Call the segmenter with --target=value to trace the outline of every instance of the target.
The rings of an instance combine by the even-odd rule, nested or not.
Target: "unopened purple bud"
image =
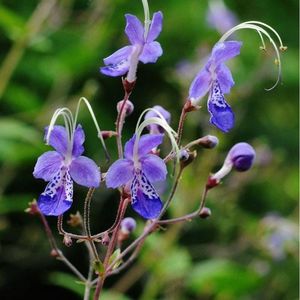
[[[70,247],[72,244],[72,240],[70,236],[68,235],[64,235],[63,242],[67,247]]]
[[[183,149],[181,151],[180,149],[179,157],[180,161],[187,161],[189,157],[189,154],[187,150]]]
[[[211,216],[211,210],[209,208],[205,207],[203,207],[200,212],[199,214],[200,218],[205,219]]]
[[[136,222],[133,218],[129,217],[125,218],[124,218],[121,223],[121,230],[122,232],[127,234],[133,232],[135,230],[136,226]]]
[[[252,165],[255,158],[255,151],[252,146],[247,143],[241,142],[243,143],[239,143],[232,147],[228,154],[228,156],[232,163],[234,168],[238,171],[242,172],[250,169]]]
[[[147,112],[144,119],[146,120],[151,118],[156,117],[161,118],[161,116],[163,117],[168,124],[170,124],[171,116],[171,114],[161,106],[157,105],[152,108],[156,111],[154,111],[152,110]],[[147,127],[151,134],[159,134],[164,133],[164,129],[160,126],[156,124],[151,124],[147,126]],[[154,112],[157,111],[158,113]],[[159,112],[160,114],[160,115],[158,114]]]
[[[134,109],[134,105],[133,104],[130,100],[126,100],[125,107],[123,108],[123,112],[125,112],[125,115],[128,116],[132,113]],[[124,104],[124,100],[117,102],[117,110],[119,114]]]
[[[198,140],[199,141],[199,145],[200,145],[205,148],[211,149],[217,146],[219,142],[218,138],[216,136],[208,135],[203,137]]]

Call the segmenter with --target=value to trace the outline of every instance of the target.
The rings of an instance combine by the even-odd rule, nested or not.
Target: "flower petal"
[[[154,12],[150,27],[147,37],[146,42],[149,42],[147,43],[154,41],[159,35],[162,29],[163,16],[162,12]]]
[[[155,63],[160,56],[162,55],[163,51],[159,42],[153,41],[155,42],[147,43],[146,43],[140,56],[139,55],[139,60],[143,62],[144,64],[149,63]]]
[[[164,136],[163,134],[146,134],[142,136],[141,136],[138,147],[138,153],[139,157],[141,157],[147,154],[154,148],[158,146],[162,143]]]
[[[75,128],[74,136],[72,153],[73,157],[77,157],[81,155],[84,151],[83,142],[84,144],[85,139],[85,135],[81,125],[79,124],[78,123],[76,130]]]
[[[100,172],[98,167],[94,161],[87,157],[83,156],[80,156],[75,159],[72,162],[69,169],[72,178],[77,184],[88,187],[98,187],[100,184]]]
[[[208,91],[211,84],[211,74],[207,70],[205,66],[196,76],[191,84],[189,91],[189,99],[193,102],[191,103],[196,104]]]
[[[211,54],[210,60],[213,61],[215,66],[217,66],[222,63],[240,54],[240,49],[242,45],[242,42],[238,41],[224,41],[226,42],[217,43],[214,47],[212,51],[212,56]]]
[[[58,216],[62,214],[71,207],[72,203],[73,191],[73,183],[69,174],[66,169],[61,169],[56,175],[48,184],[45,190],[38,199],[37,203],[40,210],[44,215]]]
[[[67,151],[68,139],[67,133],[65,127],[59,125],[55,125],[52,130],[50,134],[49,143],[56,151],[63,155],[65,155]],[[46,139],[48,132],[48,127],[46,127],[45,130],[45,139]]]
[[[161,210],[163,205],[161,200],[159,196],[145,175],[141,171],[135,175],[131,187],[132,205],[133,209],[145,219],[152,219],[156,218],[159,214]]]
[[[163,159],[157,156],[152,154],[148,154],[142,159],[141,160],[142,169],[144,173],[150,182],[153,183],[158,181],[162,181],[166,179],[167,171],[167,169]]]
[[[100,68],[100,72],[108,76],[116,77],[119,76],[123,75],[128,72],[130,63],[129,64],[129,59],[131,54],[133,50],[133,46],[125,46],[114,53],[108,57],[104,59],[104,64],[105,62],[106,67],[102,67]]]
[[[125,32],[128,38],[132,45],[137,44],[143,44],[144,42],[144,28],[140,20],[135,16],[130,14],[127,14],[125,15],[127,23],[125,28]]]
[[[133,47],[131,46],[126,46],[118,50],[109,56],[103,59],[105,65],[114,65],[118,64],[122,61],[127,59],[129,57],[133,50]]]
[[[221,91],[222,89],[223,94],[226,94],[230,92],[231,87],[233,87],[234,83],[230,69],[224,64],[220,64],[216,69],[217,79],[219,83]]]
[[[125,159],[119,159],[110,166],[106,175],[106,186],[110,188],[116,188],[121,186],[125,184],[130,181],[133,177],[133,163],[131,160]]]
[[[139,157],[141,157],[148,153],[154,148],[161,144],[163,140],[164,135],[162,134],[145,134],[140,137],[138,148],[138,153]],[[133,151],[136,135],[134,135],[125,145],[124,153],[125,157],[126,158],[132,160],[133,158]]]
[[[33,175],[36,178],[40,178],[45,180],[46,181],[50,181],[56,174],[60,169],[62,165],[63,161],[63,157],[58,152],[54,151],[48,151],[40,156],[38,159],[36,164],[34,168]]]
[[[223,95],[219,85],[217,81],[216,80],[213,84],[209,99],[208,100],[208,109],[211,115],[211,117],[210,122],[224,132],[227,132],[234,127],[234,115],[231,108],[226,101]]]

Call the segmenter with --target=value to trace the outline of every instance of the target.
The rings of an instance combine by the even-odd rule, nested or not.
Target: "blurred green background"
[[[271,49],[265,54],[259,51],[259,37],[252,31],[238,32],[235,37],[244,41],[241,54],[230,63],[236,84],[227,98],[236,114],[236,126],[229,134],[223,135],[207,123],[209,119],[204,98],[202,109],[189,115],[184,132],[184,143],[210,133],[221,139],[218,148],[210,151],[199,149],[197,161],[186,169],[169,215],[175,217],[196,209],[207,175],[220,167],[227,152],[235,142],[244,141],[251,143],[258,152],[255,167],[247,173],[233,173],[226,178],[223,184],[209,194],[207,204],[212,210],[212,218],[173,226],[150,237],[139,258],[128,270],[106,282],[107,299],[209,299],[228,300],[235,299],[298,300],[298,48],[298,1],[229,0],[225,2],[240,21],[259,20],[272,25],[280,34],[288,49],[282,56],[283,67],[282,84],[270,92],[264,90],[272,85],[277,76]],[[124,34],[124,13],[132,13],[143,19],[142,3],[137,0],[100,0],[96,1],[78,0],[22,0],[18,1],[2,0],[0,4],[0,261],[0,299],[80,299],[83,290],[66,267],[49,256],[49,246],[39,219],[23,213],[27,203],[44,191],[45,183],[32,177],[32,171],[38,156],[48,149],[43,143],[43,128],[47,126],[55,109],[61,105],[75,109],[78,100],[82,95],[90,100],[102,129],[113,129],[116,116],[116,103],[122,99],[123,92],[120,78],[107,78],[98,72],[103,58],[128,43]],[[127,121],[124,130],[124,141],[132,135],[138,116],[145,108],[160,104],[172,113],[172,126],[176,128],[182,106],[187,95],[189,85],[220,35],[215,29],[209,27],[206,21],[207,1],[187,0],[149,1],[151,12],[161,10],[164,15],[164,29],[158,39],[165,52],[156,64],[139,65],[137,85],[131,97],[136,109]],[[97,233],[111,225],[117,206],[117,193],[102,186],[96,193],[92,206],[92,230]],[[83,108],[79,118],[86,132],[86,154],[94,158],[104,171],[108,168],[88,112]],[[80,243],[66,249],[58,236],[59,245],[82,272],[86,272],[88,260]],[[76,186],[72,213],[81,208],[86,189]],[[115,140],[106,141],[112,157],[116,158]],[[144,221],[129,209],[128,215],[135,216],[139,224],[138,234]],[[55,218],[49,218],[49,221],[55,230]]]

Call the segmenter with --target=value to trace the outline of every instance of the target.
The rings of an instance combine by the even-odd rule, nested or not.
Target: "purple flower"
[[[160,44],[155,40],[161,32],[163,16],[161,12],[155,12],[153,17],[149,31],[146,36],[144,27],[141,22],[136,16],[129,14],[125,14],[127,25],[126,23],[125,32],[131,44],[122,48],[115,52],[104,60],[105,67],[101,67],[100,70],[103,74],[114,77],[126,74],[132,65],[136,69],[137,62],[140,61],[144,63],[155,63],[162,54],[163,52]],[[135,70],[133,75],[135,77]]]
[[[234,125],[234,115],[232,110],[224,98],[224,94],[229,93],[231,88],[234,84],[233,78],[229,69],[224,63],[226,61],[238,55],[239,54],[242,43],[237,41],[226,41],[215,44],[211,55],[206,64],[193,80],[189,90],[189,98],[192,104],[196,104],[199,100],[209,92],[208,103],[208,110],[211,115],[210,122],[224,132],[228,132]]]
[[[171,116],[171,114],[161,106],[157,105],[152,108],[159,112],[164,119],[165,119],[168,124],[170,124]],[[148,125],[147,127],[151,135],[152,134],[160,134],[164,133],[164,129],[160,126],[157,124],[151,123],[153,124]],[[153,112],[152,110],[147,112],[144,119],[146,120],[151,118],[156,117],[160,118],[160,114],[159,116],[154,110]]]
[[[215,1],[209,1],[209,9],[207,13],[207,21],[210,26],[216,29],[219,33],[223,34],[230,29],[236,25],[237,25],[237,19],[234,13],[227,8],[222,0],[219,0]]]
[[[100,183],[100,172],[98,167],[94,161],[86,157],[81,155],[84,151],[83,145],[85,138],[84,132],[80,124],[79,124],[70,138],[64,126],[54,126],[49,139],[49,144],[57,151],[49,151],[41,155],[38,159],[33,172],[34,177],[43,179],[48,182],[45,191],[39,197],[37,202],[40,210],[44,215],[50,215],[57,216],[62,214],[71,207],[73,195],[73,179],[77,184],[89,187],[98,187]],[[46,137],[48,130],[46,127]]]
[[[120,226],[121,230],[123,233],[128,233],[126,234],[133,232],[135,230],[136,226],[136,222],[133,218],[129,217],[125,217],[127,218],[124,218],[121,222]]]
[[[152,219],[158,216],[162,208],[162,202],[159,196],[153,187],[152,183],[165,180],[167,172],[166,166],[163,160],[157,156],[149,153],[154,148],[161,144],[163,139],[163,135],[157,135],[148,134],[141,136],[139,141],[137,155],[134,157],[134,151],[135,135],[126,143],[124,153],[125,155],[125,159],[120,159],[113,163],[109,169],[106,176],[106,186],[112,188],[116,188],[125,185],[130,185],[132,201],[132,206],[135,211],[143,217],[147,219]]]

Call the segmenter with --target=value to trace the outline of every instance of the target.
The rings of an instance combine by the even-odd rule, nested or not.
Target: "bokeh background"
[[[234,37],[244,42],[241,55],[230,63],[236,84],[227,98],[236,114],[236,127],[229,133],[224,135],[209,125],[205,101],[201,110],[190,114],[186,123],[183,140],[187,142],[206,134],[216,135],[221,142],[215,150],[198,150],[197,160],[186,169],[169,214],[174,217],[196,209],[207,175],[221,166],[226,153],[235,142],[246,141],[252,144],[257,152],[256,165],[247,173],[233,173],[225,178],[222,185],[209,193],[207,205],[212,209],[212,218],[176,225],[150,237],[138,259],[128,270],[106,281],[106,299],[209,299],[228,300],[235,299],[298,300],[298,54],[298,1],[227,0],[226,4],[239,21],[258,20],[268,23],[278,30],[289,49],[282,56],[283,70],[282,83],[270,92],[264,91],[276,80],[276,69],[271,48],[265,53],[259,50],[259,37],[252,31],[239,32]],[[132,13],[143,19],[142,1],[134,0],[56,0],[2,0],[0,4],[0,249],[0,299],[82,299],[83,288],[64,265],[50,256],[48,242],[39,219],[24,213],[28,203],[43,191],[45,183],[32,177],[32,171],[37,157],[49,148],[43,144],[43,129],[49,122],[56,107],[67,106],[74,110],[81,95],[90,100],[102,129],[113,129],[116,116],[116,103],[122,99],[123,92],[120,78],[108,78],[98,73],[103,58],[127,43],[124,33],[124,13]],[[158,39],[165,52],[156,64],[139,65],[137,85],[131,97],[136,109],[127,121],[124,130],[124,141],[132,135],[138,115],[146,108],[160,104],[172,113],[172,126],[176,128],[182,105],[186,98],[189,85],[216,41],[220,38],[220,33],[207,22],[208,1],[190,0],[149,0],[151,12],[161,10],[164,15],[164,30]],[[92,230],[99,233],[112,223],[117,207],[117,192],[100,187],[92,202]],[[86,154],[95,159],[105,172],[108,167],[87,110],[83,109],[79,118],[86,132]],[[70,259],[82,272],[86,272],[88,262],[83,244],[75,244],[69,248],[62,245],[61,238],[57,235],[59,245]],[[72,214],[81,209],[86,189],[76,186]],[[115,140],[106,141],[112,157],[116,158]],[[138,234],[144,221],[129,209],[128,215],[134,216],[139,223]],[[50,223],[55,231],[56,218],[49,218]],[[166,188],[167,194],[171,179]]]

